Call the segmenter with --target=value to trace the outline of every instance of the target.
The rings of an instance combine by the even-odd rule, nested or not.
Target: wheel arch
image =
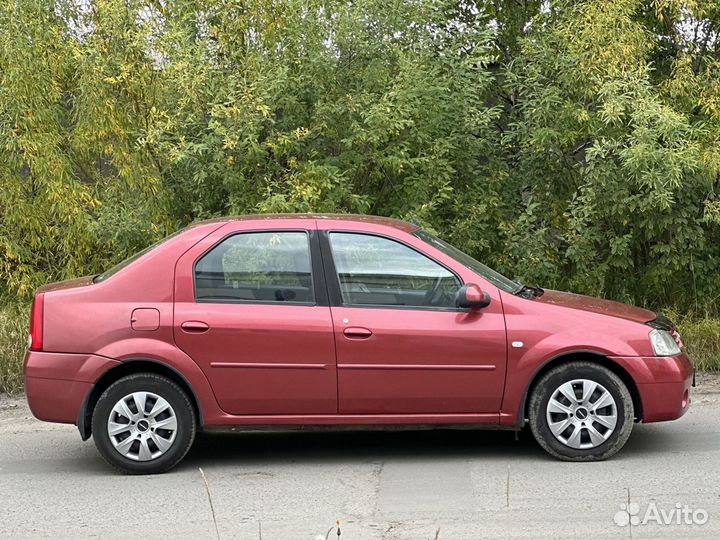
[[[596,352],[584,351],[575,351],[561,354],[547,361],[537,369],[531,378],[524,392],[521,405],[519,409],[517,422],[520,427],[524,426],[528,417],[530,398],[537,384],[544,374],[558,366],[573,361],[584,361],[594,363],[608,369],[618,376],[628,389],[632,399],[636,420],[641,421],[643,417],[643,407],[641,397],[637,385],[631,375],[621,366],[606,356]]]
[[[139,373],[152,373],[164,376],[176,383],[186,392],[194,409],[200,428],[204,425],[202,409],[196,393],[186,378],[174,368],[156,360],[150,360],[142,358],[126,360],[109,370],[98,379],[87,394],[81,406],[76,423],[83,441],[88,439],[92,433],[91,425],[94,408],[103,392],[116,381],[128,375]]]

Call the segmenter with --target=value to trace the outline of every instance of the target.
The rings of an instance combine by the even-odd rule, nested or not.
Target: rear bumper
[[[642,421],[646,423],[674,420],[685,414],[690,404],[690,388],[692,384],[694,369],[688,356],[684,353],[673,357],[613,357],[612,359],[625,368],[636,384],[642,405]]]
[[[25,358],[25,390],[28,403],[34,416],[41,420],[52,422],[75,424],[83,401],[95,382],[109,369],[119,364],[117,361],[94,355],[41,352],[29,351]]]

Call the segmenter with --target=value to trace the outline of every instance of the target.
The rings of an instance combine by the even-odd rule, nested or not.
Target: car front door
[[[259,230],[257,222],[231,222],[200,242],[181,257],[176,267],[174,334],[177,345],[197,363],[206,374],[221,408],[228,413],[240,415],[295,414],[335,414],[337,410],[337,388],[332,324],[322,272],[316,230],[307,226],[308,220],[279,220],[265,222]]]
[[[319,222],[323,254],[326,264],[337,355],[339,412],[346,414],[406,414],[499,413],[503,393],[506,365],[506,341],[504,317],[498,290],[485,286],[491,297],[491,304],[484,309],[467,310],[454,307],[457,288],[474,275],[457,263],[452,271],[448,258],[411,235],[401,232],[380,234],[371,231],[343,230],[343,223]]]

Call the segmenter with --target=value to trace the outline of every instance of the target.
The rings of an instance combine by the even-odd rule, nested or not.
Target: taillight
[[[30,338],[29,349],[33,351],[42,351],[43,347],[43,322],[44,300],[44,293],[40,293],[35,296],[32,306],[30,320]]]

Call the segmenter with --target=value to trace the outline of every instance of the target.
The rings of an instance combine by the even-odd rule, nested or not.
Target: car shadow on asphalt
[[[252,465],[292,463],[336,463],[393,459],[435,459],[505,458],[510,454],[542,458],[543,452],[535,443],[529,431],[521,433],[519,441],[515,441],[515,433],[507,431],[465,430],[442,430],[358,431],[298,431],[278,432],[200,433],[182,465],[198,467],[207,464],[229,464],[233,462]]]
[[[535,441],[530,430],[526,429],[519,433],[517,441],[513,431],[463,430],[438,429],[434,430],[369,431],[311,431],[219,433],[215,432],[199,433],[194,445],[182,465],[196,467],[208,464],[228,464],[235,462],[254,465],[304,462],[313,463],[344,462],[400,458],[409,459],[464,459],[505,460],[515,458],[543,461],[553,459],[545,453]],[[645,433],[635,433],[618,457],[650,453],[667,449],[673,435],[655,431]]]
[[[336,462],[393,458],[421,458],[440,457],[449,458],[506,457],[508,453],[542,456],[542,451],[535,443],[530,432],[523,432],[517,442],[514,432],[478,430],[421,430],[375,431],[364,430],[360,431],[310,431],[221,433],[200,433],[185,462],[201,467],[202,462],[226,462],[239,461],[256,463],[311,462]]]
[[[516,439],[515,432],[507,431],[438,429],[432,430],[370,431],[300,431],[278,432],[239,432],[235,433],[215,432],[199,433],[193,448],[181,466],[192,467],[220,464],[240,463],[258,465],[266,464],[331,462],[335,463],[399,458],[410,459],[471,459],[494,460],[521,459],[535,461],[555,461],[538,446],[529,429],[524,429]],[[653,426],[636,425],[632,436],[626,445],[614,459],[642,458],[651,454],[683,449],[685,445],[681,434],[673,431],[658,429]]]

